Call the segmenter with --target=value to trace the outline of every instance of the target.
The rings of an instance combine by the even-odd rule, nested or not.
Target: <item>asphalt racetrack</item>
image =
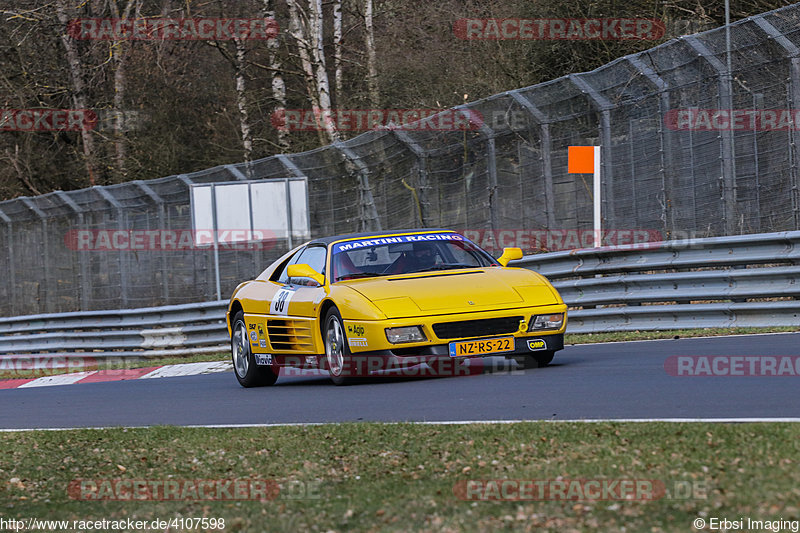
[[[753,419],[800,418],[800,377],[785,365],[781,375],[737,376],[724,375],[676,376],[675,356],[741,356],[792,359],[800,367],[800,333],[650,341],[570,346],[557,353],[551,367],[522,371],[498,358],[499,370],[466,377],[422,378],[376,377],[355,385],[336,387],[326,377],[310,376],[281,377],[274,387],[241,389],[232,373],[6,390],[0,390],[0,429],[175,425],[244,425],[365,421],[451,421],[629,419]],[[712,370],[719,374],[731,369],[747,372],[748,363],[738,359]]]

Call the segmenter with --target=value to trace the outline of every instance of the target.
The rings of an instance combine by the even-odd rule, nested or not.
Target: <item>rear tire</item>
[[[246,388],[271,385],[276,382],[278,375],[271,366],[258,366],[250,347],[247,326],[244,320],[243,312],[239,311],[234,318],[231,339],[231,350],[234,373],[240,385]]]

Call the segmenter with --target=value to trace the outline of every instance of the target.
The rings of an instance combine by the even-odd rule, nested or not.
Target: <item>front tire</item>
[[[343,321],[337,307],[332,307],[326,315],[324,323],[324,339],[326,358],[326,363],[332,382],[337,385],[347,385],[354,382],[355,373],[353,367],[352,355],[350,351],[344,331]]]
[[[516,363],[524,369],[534,369],[548,366],[553,359],[555,354],[555,351],[541,351],[534,354],[523,355],[519,356],[514,356]]]
[[[247,326],[244,320],[243,312],[239,311],[234,318],[231,339],[231,352],[235,375],[240,385],[246,388],[271,385],[276,382],[278,375],[271,366],[258,366],[250,347]]]

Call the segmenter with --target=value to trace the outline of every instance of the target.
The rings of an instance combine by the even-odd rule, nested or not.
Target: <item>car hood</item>
[[[498,268],[470,269],[395,276],[349,281],[345,283],[371,301],[389,318],[404,318],[433,314],[471,312],[561,303],[557,293],[543,277],[524,269]]]

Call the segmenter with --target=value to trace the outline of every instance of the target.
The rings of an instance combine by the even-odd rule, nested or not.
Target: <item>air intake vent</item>
[[[518,330],[520,321],[523,320],[523,316],[514,316],[488,319],[438,323],[433,325],[433,329],[436,335],[441,339],[452,339],[456,338],[489,336],[512,333]]]
[[[284,320],[268,320],[267,327],[269,340],[273,350],[311,351],[313,348],[313,341],[311,336],[310,321]]]

